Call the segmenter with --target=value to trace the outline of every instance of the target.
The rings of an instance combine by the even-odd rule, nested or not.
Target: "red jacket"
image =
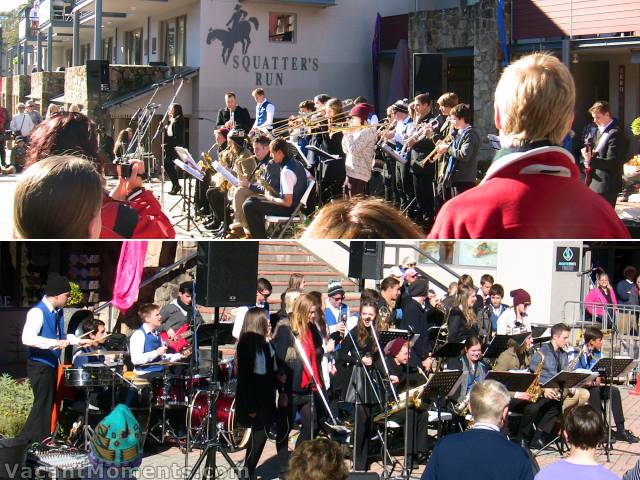
[[[105,196],[102,209],[102,229],[100,239],[126,238],[141,239],[175,239],[175,231],[169,220],[162,211],[160,204],[151,191],[143,189],[130,193],[127,202],[119,202]],[[122,230],[128,230],[133,229],[133,235],[123,235]],[[137,222],[133,214],[132,209],[137,215]],[[135,222],[135,227],[130,223]]]
[[[579,172],[570,153],[558,146],[544,146],[524,152],[509,153],[494,161],[480,185],[467,191],[444,204],[428,237],[433,239],[484,238],[556,238],[591,239],[630,238],[630,234],[611,206],[600,196],[589,190],[587,186],[579,180]]]

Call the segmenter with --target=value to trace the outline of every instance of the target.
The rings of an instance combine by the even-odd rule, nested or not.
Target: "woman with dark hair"
[[[341,348],[338,352],[336,381],[336,385],[343,394],[343,401],[355,404],[355,421],[358,425],[355,438],[355,453],[354,464],[355,470],[364,471],[369,470],[368,451],[369,441],[373,431],[372,407],[377,403],[379,387],[378,369],[376,367],[380,360],[380,353],[377,348],[371,329],[376,328],[377,312],[377,306],[375,302],[365,301],[360,304],[360,316],[356,327],[351,329],[341,344]]]
[[[244,319],[243,328],[237,346],[237,358],[238,375],[236,397],[236,412],[238,421],[241,425],[252,429],[246,452],[244,467],[249,479],[255,479],[255,470],[267,440],[267,432],[271,425],[274,418],[276,405],[276,389],[279,384],[283,385],[285,381],[284,376],[278,374],[275,353],[267,339],[269,324],[264,308],[254,307],[247,311]],[[281,394],[280,402],[286,400],[285,394]]]
[[[124,157],[126,153],[133,134],[131,128],[125,128],[120,131],[116,140],[113,153],[114,153],[115,157],[120,158]]]
[[[181,190],[178,180],[178,175],[173,161],[178,158],[175,147],[179,146],[181,147],[185,145],[185,135],[184,137],[185,124],[181,104],[173,104],[170,109],[168,114],[169,122],[165,129],[164,140],[164,163],[165,171],[172,183],[172,189],[168,193],[172,195],[178,195]]]
[[[468,406],[471,390],[474,384],[482,382],[487,374],[489,369],[480,361],[482,354],[482,346],[481,342],[477,336],[469,336],[464,343],[464,353],[459,357],[449,359],[446,364],[446,369],[462,371],[462,380],[458,388],[452,396],[457,414],[466,410],[465,406]]]
[[[54,114],[39,124],[31,133],[26,167],[38,161],[54,155],[71,155],[85,158],[93,162],[97,170],[102,173],[103,167],[99,160],[98,153],[98,144],[95,124],[84,115],[80,113],[63,112]]]

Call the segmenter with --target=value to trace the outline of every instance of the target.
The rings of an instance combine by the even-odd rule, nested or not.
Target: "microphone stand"
[[[615,349],[615,337],[618,332],[619,334],[617,323],[612,316],[611,335],[611,355],[609,379],[608,392],[609,393],[607,415],[607,443],[605,447],[607,462],[610,462],[610,452],[612,448],[611,438],[612,434],[611,421],[612,423],[612,394],[613,382]]]
[[[364,364],[362,355],[354,338],[350,330],[347,330],[347,334],[353,345],[355,353],[358,358],[359,364],[364,371],[367,382],[370,386],[376,398],[383,411],[385,407],[379,396],[369,372]],[[356,440],[358,428],[358,401],[361,397],[361,396],[356,384],[352,383],[356,396],[356,409],[354,413],[354,419],[353,446],[352,471],[355,469],[356,459]],[[374,323],[372,322],[369,328],[375,329]],[[379,355],[382,352],[378,351]],[[355,366],[357,369],[358,365]]]
[[[166,156],[166,152],[164,144],[164,132],[163,125],[173,104],[179,93],[184,83],[184,79],[181,79],[180,83],[167,107],[165,112],[156,129],[155,133],[151,139],[151,143],[156,140],[162,128],[163,131],[162,148],[161,178],[161,205],[164,210],[164,195],[165,173],[164,161]]]

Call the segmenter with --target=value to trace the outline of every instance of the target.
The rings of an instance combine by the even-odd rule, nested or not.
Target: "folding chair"
[[[316,183],[314,179],[310,178],[309,177],[306,190],[300,201],[289,217],[285,216],[280,216],[270,215],[266,216],[265,220],[267,224],[267,231],[271,226],[272,228],[269,238],[276,238],[281,239],[292,224],[300,224],[306,222],[306,216],[302,210],[306,207],[310,195],[313,190]]]

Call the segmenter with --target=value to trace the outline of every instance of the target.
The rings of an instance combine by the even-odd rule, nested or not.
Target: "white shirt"
[[[610,122],[603,126],[598,126],[598,129],[601,134],[611,125],[612,122],[613,124],[613,118]]]
[[[262,105],[267,99],[265,98],[262,103],[257,104],[255,109],[256,117],[253,128],[259,128],[264,131],[266,131],[272,126],[275,114],[275,106],[271,103],[266,107],[267,117],[266,121],[262,124],[258,125],[259,110]]]
[[[325,302],[326,309],[329,309],[333,314],[337,321],[337,323],[333,325],[328,325],[328,329],[330,334],[336,332],[340,323],[340,318],[341,310],[333,307],[328,297]],[[350,310],[348,304],[346,306],[347,325],[349,322],[350,314]]]
[[[181,354],[165,354],[161,356],[158,355],[155,350],[148,352],[144,352],[145,334],[152,332],[147,323],[142,325],[142,330],[138,329],[134,331],[130,338],[130,348],[131,360],[134,365],[138,365],[160,360],[176,361],[181,358]],[[134,372],[138,374],[144,374],[145,372],[134,368]],[[159,335],[157,329],[152,333],[156,336]]]
[[[282,168],[280,175],[280,183],[283,196],[284,195],[292,195],[297,182],[297,178],[294,171],[287,168]]]
[[[232,334],[234,338],[238,339],[242,331],[245,316],[248,311],[250,307],[244,306],[246,307],[240,307],[236,309],[234,321],[234,325],[232,330]],[[255,307],[264,308],[264,304],[256,304]]]
[[[57,344],[58,340],[40,336],[44,321],[44,315],[40,308],[34,307],[28,311],[26,320],[22,334],[22,343],[26,346],[34,347],[42,349],[53,349]],[[62,337],[69,341],[71,345],[79,345],[79,340],[74,334],[69,334],[65,335],[62,331]],[[49,311],[53,313],[57,311],[51,304],[45,295],[42,300]]]
[[[20,131],[23,136],[27,136],[30,134],[34,127],[33,121],[28,113],[19,113],[14,115],[10,123],[10,129],[13,131]]]
[[[498,316],[496,334],[501,335],[513,335],[526,332],[532,332],[530,321],[527,316],[523,317],[522,320],[523,325],[518,327],[515,326],[516,320],[515,308],[508,308],[499,318]]]
[[[491,430],[496,432],[500,432],[500,428],[497,426],[493,424],[483,422],[479,422],[474,424],[473,429],[480,429]]]

